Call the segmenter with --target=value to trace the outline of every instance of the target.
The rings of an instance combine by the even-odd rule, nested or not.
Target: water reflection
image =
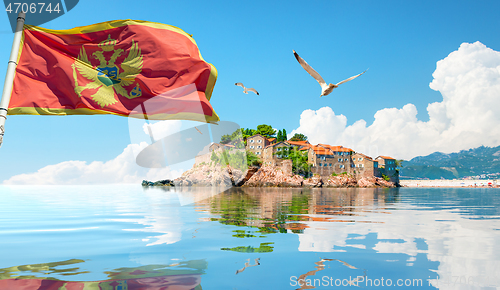
[[[241,273],[242,272],[247,268],[256,266],[260,265],[260,261],[259,263],[260,258],[256,258],[253,265],[250,265],[250,259],[247,259],[246,263],[245,261],[245,266],[242,268],[237,270],[236,273],[237,274]]]
[[[138,267],[120,268],[110,271],[104,271],[109,279],[98,281],[64,281],[50,276],[53,274],[66,275],[64,276],[83,274],[79,267],[74,267],[74,264],[84,263],[86,261],[79,259],[72,259],[64,261],[38,264],[16,266],[2,269],[0,269],[0,289],[33,290],[69,290],[73,289],[90,290],[128,290],[167,289],[186,290],[190,289],[201,290],[201,277],[207,267],[207,262],[203,260],[184,261],[169,265],[147,265]],[[73,266],[72,268],[63,268],[66,266]]]
[[[298,290],[305,289],[314,289],[316,284],[326,286],[325,284],[331,285],[335,285],[335,283],[330,283],[330,281],[326,282],[329,279],[323,279],[324,275],[321,279],[316,279],[309,276],[314,276],[320,271],[324,270],[325,266],[324,262],[337,261],[341,263],[345,266],[351,269],[359,269],[343,261],[338,259],[334,259],[322,258],[321,260],[314,263],[316,264],[315,269],[299,276],[297,280],[297,284],[302,287],[296,289]],[[360,282],[365,279],[366,275],[366,270],[364,270],[364,274],[355,278],[350,277],[350,279],[344,279],[344,286],[354,286],[358,287]],[[318,280],[322,283],[315,283],[314,280],[318,281]]]
[[[139,186],[0,187],[0,234],[0,289],[67,289],[111,289],[127,285],[128,289],[162,289],[191,289],[199,286],[202,273],[204,289],[296,289],[304,285],[292,284],[303,275],[308,279],[345,284],[347,288],[352,283],[364,288],[385,288],[376,284],[391,278],[395,286],[398,280],[419,283],[418,289],[481,289],[500,286],[500,256],[500,189],[453,189],[329,189],[235,188],[219,193],[222,189],[204,188],[143,189]],[[186,261],[201,261],[198,267]],[[317,283],[307,287],[324,288]]]
[[[367,213],[386,213],[385,204],[395,202],[398,195],[398,189],[341,189],[333,191],[329,189],[295,189],[265,188],[234,188],[223,193],[204,200],[200,200],[197,204],[211,207],[210,212],[221,216],[212,218],[212,221],[218,221],[223,224],[258,228],[258,233],[304,233],[305,229],[309,228],[308,222],[355,222],[376,223],[381,221],[373,221],[369,219],[363,219]],[[254,237],[251,235],[241,235],[237,237]]]
[[[448,189],[415,191],[411,189],[325,189],[240,188],[230,190],[222,194],[196,203],[205,206],[216,216],[211,219],[222,224],[241,227],[233,237],[251,239],[271,234],[297,234],[299,241],[298,252],[329,253],[344,253],[365,265],[371,275],[382,276],[386,273],[394,273],[396,268],[405,269],[406,276],[419,279],[423,287],[445,289],[470,289],[500,285],[500,278],[497,274],[500,270],[500,227],[498,211],[500,204],[498,190],[470,192],[470,189]],[[230,250],[244,252],[255,251],[243,245]],[[309,274],[323,269],[318,268]]]

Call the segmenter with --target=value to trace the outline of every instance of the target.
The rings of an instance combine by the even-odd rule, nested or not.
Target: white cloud
[[[22,174],[14,176],[9,179],[4,181],[4,184],[55,185],[78,184],[100,184],[123,183],[139,183],[144,179],[153,181],[165,179],[172,179],[180,176],[181,172],[167,168],[149,169],[141,167],[136,164],[134,151],[139,151],[147,146],[146,142],[139,144],[131,144],[126,147],[120,155],[113,159],[105,162],[95,161],[88,163],[84,161],[65,161],[57,164],[45,166],[34,173]]]
[[[482,146],[500,146],[500,53],[489,48],[479,42],[463,43],[458,50],[451,53],[438,63],[429,88],[441,92],[444,101],[428,104],[429,122],[418,121],[416,107],[410,103],[400,108],[386,108],[376,112],[374,122],[368,126],[364,120],[359,120],[348,127],[345,115],[337,115],[329,106],[315,110],[305,110],[301,115],[300,126],[289,134],[302,133],[309,137],[310,143],[325,143],[335,145],[342,145],[370,155],[388,155],[398,158],[408,159],[420,155],[426,155],[436,151],[451,152]]]
[[[145,134],[152,136],[157,140],[161,140],[160,139],[172,134],[176,133],[180,130],[182,125],[182,121],[178,120],[164,120],[162,121],[156,121],[158,122],[153,121],[149,124],[144,122],[142,128]]]

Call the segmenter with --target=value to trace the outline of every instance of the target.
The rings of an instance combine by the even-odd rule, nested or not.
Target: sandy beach
[[[500,180],[443,180],[439,180],[401,180],[400,182],[401,186],[414,187],[500,187]]]

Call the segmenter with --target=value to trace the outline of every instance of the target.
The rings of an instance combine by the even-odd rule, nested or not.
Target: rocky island
[[[371,157],[346,147],[323,144],[311,145],[303,134],[296,134],[290,140],[286,140],[286,130],[279,131],[275,139],[275,129],[268,125],[258,125],[257,130],[247,129],[239,129],[231,134],[222,136],[220,143],[213,143],[196,157],[193,168],[183,173],[182,176],[172,181],[156,182],[156,185],[181,187],[190,186],[231,186],[254,187],[399,187],[399,177],[398,162],[393,158],[386,156]],[[153,186],[154,182],[144,181],[143,186]]]

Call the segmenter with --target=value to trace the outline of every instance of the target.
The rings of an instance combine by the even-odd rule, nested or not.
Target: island
[[[195,157],[193,168],[183,173],[181,177],[174,180],[159,181],[155,183],[148,181],[143,181],[144,186],[222,186],[263,187],[399,187],[399,171],[400,161],[388,156],[378,156],[374,158],[340,145],[318,144],[314,145],[309,143],[306,136],[302,134],[296,134],[288,140],[285,128],[277,132],[270,125],[262,124],[255,129],[239,129],[231,134],[223,135],[218,143],[213,143],[209,146],[208,151]]]

